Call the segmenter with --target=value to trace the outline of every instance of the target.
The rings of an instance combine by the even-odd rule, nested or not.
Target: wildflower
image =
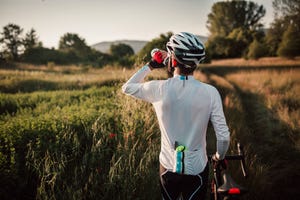
[[[115,138],[117,134],[113,133],[110,133],[109,136],[110,140],[111,139]]]

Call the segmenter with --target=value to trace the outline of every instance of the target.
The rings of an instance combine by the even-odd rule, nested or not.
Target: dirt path
[[[228,119],[228,123],[233,133],[232,141],[241,140],[248,145],[248,159],[250,174],[250,178],[244,183],[254,191],[250,191],[250,199],[298,199],[300,193],[299,189],[300,181],[300,154],[291,143],[290,139],[284,132],[289,129],[288,125],[281,121],[279,117],[275,115],[263,103],[263,97],[242,88],[238,85],[226,79],[224,71],[215,71],[212,69],[207,69],[205,73],[209,82],[216,86],[220,92],[224,103],[225,114]],[[231,105],[227,101],[232,101],[233,97],[238,98],[236,105]]]

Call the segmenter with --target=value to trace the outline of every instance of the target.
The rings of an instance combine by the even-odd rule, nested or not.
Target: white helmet
[[[166,45],[168,52],[170,55],[174,55],[175,59],[180,63],[184,65],[185,68],[191,68],[196,67],[196,65],[200,63],[205,57],[205,51],[204,46],[200,39],[194,35],[190,33],[185,32],[181,32],[172,36],[171,37],[169,41]]]

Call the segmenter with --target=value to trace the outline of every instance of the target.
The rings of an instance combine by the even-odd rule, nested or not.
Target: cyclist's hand
[[[213,164],[214,163],[217,167],[221,167],[223,169],[227,169],[227,166],[228,164],[226,159],[219,159],[215,153],[212,157]]]
[[[151,56],[152,58],[150,62],[147,64],[149,65],[151,69],[160,68],[162,68],[166,66],[168,57],[168,53],[165,51],[157,49],[153,49],[151,52]]]

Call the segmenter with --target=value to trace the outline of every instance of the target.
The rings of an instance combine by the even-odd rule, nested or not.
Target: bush
[[[299,55],[300,55],[300,39],[299,35],[300,31],[298,27],[295,25],[294,24],[290,24],[288,28],[284,33],[283,37],[278,49],[277,54],[282,57],[293,58]]]
[[[34,64],[43,64],[52,63],[64,65],[71,64],[83,64],[95,66],[99,66],[101,67],[106,65],[112,63],[113,60],[111,56],[107,54],[102,53],[95,50],[91,50],[84,55],[85,56],[80,55],[75,51],[71,50],[67,51],[63,51],[41,47],[34,47],[36,48],[31,48],[25,51],[23,55],[21,56],[21,60],[24,62]]]
[[[213,58],[219,59],[222,58],[233,58],[242,56],[245,47],[245,43],[242,41],[238,41],[232,38],[224,37],[215,37],[207,42],[207,50],[210,54],[212,59]]]
[[[69,64],[70,60],[74,60],[75,58],[74,54],[70,53],[71,54],[68,54],[58,51],[54,49],[50,49],[42,47],[34,47],[36,48],[31,48],[25,51],[23,55],[21,56],[21,60],[24,62],[35,64],[46,64],[49,62],[53,62],[57,64]]]
[[[268,54],[268,50],[266,45],[265,44],[260,42],[255,39],[251,44],[250,44],[247,56],[247,58],[253,59],[257,59],[265,56]]]

